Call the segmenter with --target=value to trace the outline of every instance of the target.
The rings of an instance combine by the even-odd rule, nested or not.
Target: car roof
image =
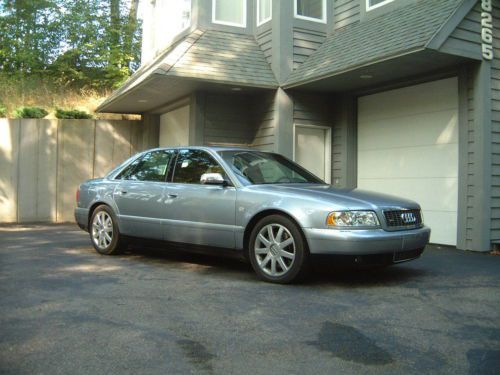
[[[259,150],[253,149],[247,147],[229,146],[177,146],[175,147],[160,147],[144,151],[145,152],[155,150],[169,150],[192,149],[197,149],[201,150],[218,152],[219,151],[243,151],[260,152]]]

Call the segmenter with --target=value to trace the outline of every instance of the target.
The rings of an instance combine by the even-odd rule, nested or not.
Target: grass
[[[21,107],[40,107],[46,109],[50,114],[45,118],[54,119],[57,108],[72,109],[86,112],[93,115],[96,119],[138,119],[138,116],[113,114],[95,114],[96,108],[111,94],[112,90],[98,90],[86,88],[79,88],[65,87],[37,77],[27,79],[22,82],[20,80],[0,75],[0,107],[6,107],[9,117],[13,117],[15,110]]]

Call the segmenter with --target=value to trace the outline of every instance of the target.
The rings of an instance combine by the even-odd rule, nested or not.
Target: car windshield
[[[309,183],[324,184],[326,183],[310,173],[303,168],[278,154],[249,151],[232,150],[228,151],[220,151],[219,154],[230,167],[235,174],[244,182],[248,184],[264,184],[299,183]]]

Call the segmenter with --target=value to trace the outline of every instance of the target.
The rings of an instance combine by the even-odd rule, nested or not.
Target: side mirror
[[[210,185],[218,185],[225,186],[228,184],[227,182],[220,173],[206,173],[201,176],[200,181],[201,184]]]

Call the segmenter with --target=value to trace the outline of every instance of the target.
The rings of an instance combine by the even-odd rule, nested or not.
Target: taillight
[[[78,188],[76,192],[76,203],[78,204],[80,197],[80,189]]]

